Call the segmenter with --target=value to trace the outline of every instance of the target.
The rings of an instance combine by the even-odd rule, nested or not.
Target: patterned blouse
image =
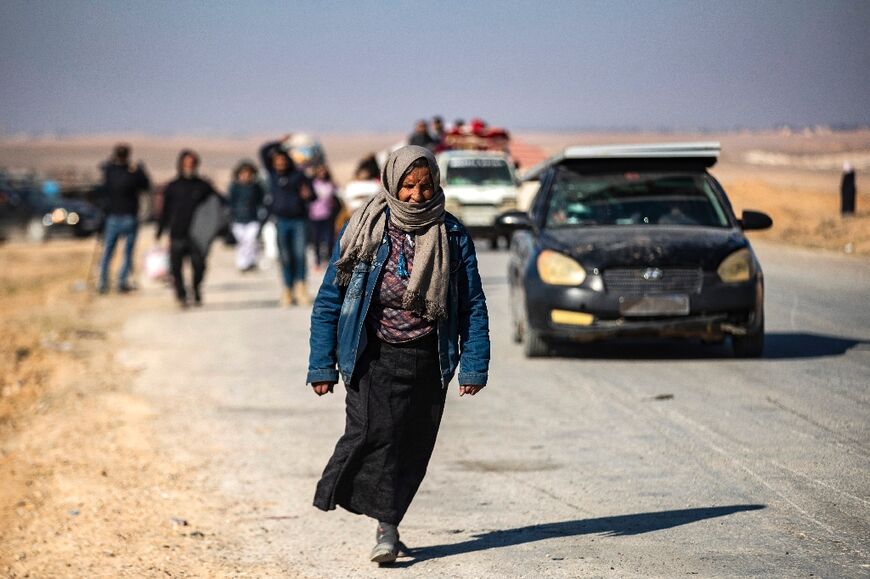
[[[400,276],[400,257],[403,253],[407,272],[412,271],[414,254],[414,238],[396,227],[388,220],[387,231],[390,243],[389,255],[383,267],[383,274],[375,287],[367,321],[379,339],[391,343],[401,343],[414,340],[428,334],[435,328],[435,324],[412,311],[402,308],[402,300],[408,285],[408,279]]]

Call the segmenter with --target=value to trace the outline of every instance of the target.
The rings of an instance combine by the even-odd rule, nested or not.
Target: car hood
[[[705,270],[715,270],[724,258],[731,253],[749,245],[740,229],[726,228],[648,226],[644,227],[618,226],[614,227],[595,227],[545,230],[540,237],[542,247],[556,249],[567,253],[576,259],[586,268],[638,267],[657,266],[686,267],[700,267]]]

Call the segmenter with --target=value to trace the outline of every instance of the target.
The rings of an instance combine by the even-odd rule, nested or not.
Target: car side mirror
[[[755,230],[763,230],[772,227],[773,223],[772,219],[766,213],[750,210],[744,210],[740,221],[740,225],[744,231]]]
[[[513,231],[533,228],[533,223],[528,213],[521,211],[511,211],[500,214],[496,219],[495,223],[498,228],[504,231]]]

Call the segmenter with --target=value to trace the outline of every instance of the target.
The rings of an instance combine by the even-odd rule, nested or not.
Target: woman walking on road
[[[309,217],[312,234],[312,245],[314,250],[316,267],[320,270],[324,263],[328,261],[334,241],[335,233],[335,219],[338,200],[336,196],[337,188],[326,165],[322,164],[316,168],[312,184],[315,197],[309,207]]]
[[[229,206],[232,217],[232,230],[233,236],[236,240],[236,268],[245,273],[256,268],[258,257],[258,240],[260,228],[259,214],[263,208],[265,193],[263,187],[257,179],[257,170],[253,163],[244,160],[236,169],[234,173],[234,178],[229,190]]]
[[[435,158],[425,147],[406,146],[390,154],[382,172],[383,190],[353,215],[335,248],[312,311],[308,381],[318,396],[330,393],[341,375],[346,387],[346,426],[316,488],[314,506],[327,511],[339,506],[377,520],[376,544],[369,558],[376,563],[393,563],[399,554],[399,526],[422,481],[433,450],[444,407],[447,386],[459,366],[459,396],[477,394],[487,383],[490,348],[487,309],[472,241],[464,227],[444,209],[444,195]]]
[[[313,197],[309,181],[302,171],[297,170],[294,163],[282,147],[282,141],[265,143],[260,152],[262,162],[269,174],[269,195],[267,206],[270,215],[275,217],[275,223],[284,284],[282,303],[286,306],[294,304],[306,305],[310,302],[305,285],[306,275],[306,257],[308,218],[308,203]]]

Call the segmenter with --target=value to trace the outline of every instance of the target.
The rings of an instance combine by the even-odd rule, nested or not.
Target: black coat
[[[157,233],[158,239],[167,228],[172,239],[187,239],[194,213],[198,205],[211,195],[216,195],[216,192],[210,183],[197,176],[193,177],[180,177],[169,183],[164,191],[164,200]]]
[[[150,183],[147,175],[141,166],[132,167],[126,164],[108,163],[103,167],[104,177],[103,187],[104,203],[104,209],[108,215],[137,215],[139,208],[139,192],[149,189]]]
[[[855,171],[850,171],[843,174],[841,184],[841,213],[846,214],[850,214],[855,212],[856,200],[856,192]]]

